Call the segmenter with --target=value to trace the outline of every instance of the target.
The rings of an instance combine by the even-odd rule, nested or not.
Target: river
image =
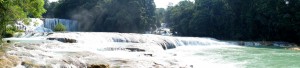
[[[181,67],[186,68],[296,68],[300,67],[300,65],[298,65],[300,57],[300,52],[296,51],[288,50],[283,48],[271,47],[250,47],[240,46],[211,38],[189,37],[182,37],[164,36],[148,34],[120,33],[112,33],[90,32],[71,32],[69,33],[38,33],[28,34],[21,36],[17,38],[7,38],[4,40],[9,40],[14,43],[10,47],[7,52],[9,55],[16,56],[20,59],[16,68],[37,67],[64,68],[83,68],[88,67],[92,65],[107,64],[112,68],[177,68]],[[68,43],[64,43],[66,39],[71,39],[77,42]],[[49,40],[49,38],[56,38],[56,40]],[[58,40],[62,38],[65,40]],[[23,64],[26,62],[28,64]]]

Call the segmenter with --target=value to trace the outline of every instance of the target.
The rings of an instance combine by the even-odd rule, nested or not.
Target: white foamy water
[[[206,51],[213,49],[218,49],[235,48],[240,46],[233,45],[210,38],[183,37],[177,37],[165,36],[146,34],[122,33],[105,33],[87,32],[89,33],[81,32],[73,32],[71,33],[64,33],[42,34],[36,34],[26,35],[25,34],[26,38],[22,37],[16,38],[7,38],[6,40],[16,41],[20,42],[13,45],[8,52],[11,55],[17,56],[21,59],[20,64],[17,68],[22,67],[26,67],[26,65],[21,65],[22,62],[29,62],[34,64],[40,67],[47,67],[60,68],[64,67],[71,68],[84,68],[90,65],[109,64],[113,68],[156,68],[154,67],[163,68],[177,68],[181,67],[190,68],[197,68],[201,67],[210,68],[240,68],[242,63],[237,63],[229,61],[223,61],[219,55]],[[65,43],[57,41],[46,41],[47,38],[62,38],[73,39],[77,41],[77,43]],[[39,40],[39,42],[25,41],[27,40]],[[30,37],[31,35],[36,37]]]

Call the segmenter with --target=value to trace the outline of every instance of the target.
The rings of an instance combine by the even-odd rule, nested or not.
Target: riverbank
[[[0,67],[3,68],[12,68],[18,65],[18,63],[20,60],[17,56],[13,56],[6,53],[8,52],[5,52],[9,49],[10,45],[8,43],[4,43],[0,45]]]
[[[276,47],[274,48],[281,48],[285,49],[292,50],[300,51],[300,46],[299,48],[298,44],[285,42],[270,41],[225,41],[232,44],[241,46],[254,47],[261,47],[272,48]]]
[[[294,47],[299,46],[297,44],[293,43],[285,42],[271,41],[227,41],[225,42],[231,43],[236,45],[245,46],[267,46],[282,47]]]

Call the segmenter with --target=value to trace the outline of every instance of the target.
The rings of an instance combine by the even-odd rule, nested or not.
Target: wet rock
[[[131,51],[129,52],[145,52],[145,50],[144,49],[134,48],[124,48]]]
[[[158,68],[164,68],[164,65],[154,62],[154,63],[153,67]]]
[[[77,43],[77,40],[73,39],[66,39],[66,42],[71,43]]]
[[[20,64],[26,68],[40,68],[40,65],[38,65],[28,61],[24,61]]]
[[[55,40],[57,38],[47,38],[47,40]]]
[[[40,65],[33,63],[29,61],[24,61],[20,63],[22,64],[21,65],[25,67],[26,68],[53,68],[51,66],[47,65]]]
[[[126,39],[118,38],[112,38],[114,42],[126,42]]]
[[[194,68],[194,66],[192,65],[190,65],[190,68]]]
[[[14,56],[5,56],[3,55],[0,59],[0,68],[12,68],[16,66],[17,66],[18,63],[17,63],[19,60],[20,59]]]
[[[3,68],[9,68],[13,67],[13,64],[11,63],[12,62],[6,59],[1,58],[0,61],[0,67]]]
[[[168,48],[164,45],[161,45],[164,50],[166,50]]]
[[[146,56],[151,56],[152,58],[153,54],[143,54]]]
[[[173,54],[173,56],[177,56],[177,54]]]
[[[90,65],[86,68],[109,68],[111,67],[107,64],[102,64],[96,65],[92,64],[94,65]]]
[[[7,43],[11,43],[11,41],[9,40],[7,40]]]
[[[54,34],[55,33],[48,33],[47,36]]]
[[[163,46],[161,47],[165,50],[169,49],[173,49],[176,48],[176,45],[174,44],[170,41],[166,40],[162,40],[162,42],[158,42],[157,40],[158,43],[157,44],[161,46]]]
[[[65,38],[47,38],[47,40],[55,40],[66,43],[77,43],[77,40],[73,39]]]
[[[292,48],[287,48],[290,50],[300,51],[300,47],[290,47]]]
[[[79,60],[79,59],[72,58],[70,57],[66,57],[66,58],[62,60],[62,61],[65,66],[63,66],[61,67],[66,67],[74,65],[75,66],[79,68],[85,68],[87,65]]]
[[[122,48],[112,47],[106,47],[108,48],[104,48],[104,50],[109,51],[119,51],[117,50],[122,51],[128,50],[126,48]]]
[[[284,42],[273,42],[265,41],[257,42],[253,42],[249,41],[251,42],[244,41],[235,42],[238,44],[236,45],[245,46],[269,46],[282,47],[293,47],[298,45],[292,44],[294,43]]]
[[[24,56],[29,57],[33,57],[35,56],[27,52],[17,52],[15,53],[10,54],[13,55]]]
[[[274,41],[273,46],[282,47],[292,47],[294,46],[290,43],[286,42],[275,42]]]
[[[38,48],[34,46],[33,46],[24,46],[24,48],[30,50],[34,50]]]
[[[259,43],[262,45],[265,46],[272,46],[272,42],[268,42],[264,41]]]

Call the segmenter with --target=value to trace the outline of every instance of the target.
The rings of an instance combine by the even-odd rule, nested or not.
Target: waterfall
[[[17,29],[25,31],[26,33],[37,32],[54,32],[50,29],[46,29],[48,28],[43,27],[44,23],[45,22],[38,18],[30,18],[28,19],[24,19],[29,21],[27,21],[27,24],[25,24],[26,22],[23,20],[15,21],[17,22],[13,25],[15,25]]]
[[[78,31],[78,22],[73,20],[63,19],[49,18],[45,18],[42,20],[46,23],[43,25],[45,28],[52,29],[53,30],[56,25],[60,23],[62,23],[67,29],[67,31],[72,31],[70,32],[74,31]]]
[[[151,31],[145,32],[148,34],[154,34],[168,36],[172,36],[173,34],[170,28],[168,28],[166,23],[161,23],[160,26],[162,26],[158,28],[155,30],[153,32],[151,27]]]
[[[22,20],[18,21],[15,21],[17,22],[13,25],[15,25],[17,29],[25,31],[26,33],[39,32],[53,32],[54,29],[57,24],[61,23],[65,26],[67,30],[65,30],[70,32],[77,31],[78,31],[78,22],[73,20],[64,19],[48,18],[41,18],[43,19],[37,18],[29,18],[28,24],[24,24],[26,23]]]
[[[125,33],[86,33],[77,32],[73,33],[55,33],[47,37],[52,38],[64,38],[75,39],[80,43],[105,43],[109,42],[114,43],[148,43],[160,45],[163,49],[171,49],[175,48],[179,46],[200,46],[219,45],[229,45],[229,43],[223,42],[221,42],[215,39],[211,38],[206,38],[188,37],[180,37],[166,36],[147,34],[143,34]]]

